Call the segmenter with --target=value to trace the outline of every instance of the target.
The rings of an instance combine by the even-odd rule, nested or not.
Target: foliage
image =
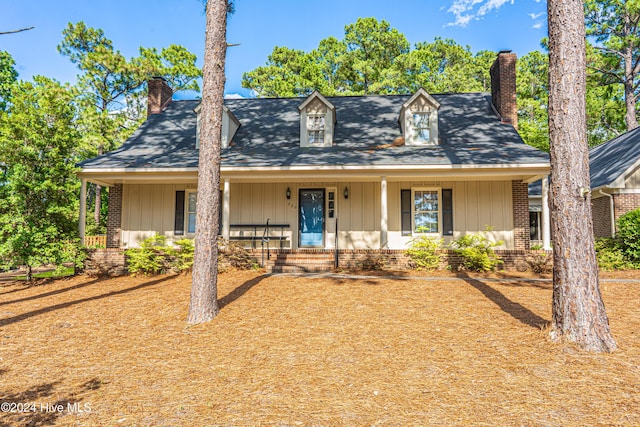
[[[412,93],[422,86],[430,93],[484,91],[490,90],[488,68],[495,58],[495,52],[482,51],[473,55],[468,46],[461,46],[453,40],[437,38],[431,43],[419,42],[412,51],[405,36],[384,20],[379,21],[374,18],[359,18],[356,22],[345,27],[345,37],[341,40],[331,37],[321,40],[317,48],[310,52],[276,46],[265,64],[243,75],[243,87],[251,89],[260,97],[282,97],[305,96],[316,90],[327,96],[350,95]]]
[[[254,270],[259,268],[259,265],[256,260],[247,249],[243,248],[239,243],[227,241],[219,237],[218,242],[218,271],[223,272],[230,269],[249,270]]]
[[[519,59],[517,66],[517,82],[516,86],[518,109],[518,131],[526,143],[546,152],[549,152],[549,142],[547,117],[548,101],[548,55],[538,51],[533,51]]]
[[[0,51],[0,111],[5,110],[10,99],[13,85],[17,80],[18,74],[15,68],[15,62],[9,53],[4,51]]]
[[[166,241],[166,237],[162,235],[157,235],[143,240],[138,248],[132,248],[125,251],[127,258],[127,267],[129,272],[135,275],[140,274],[155,274],[166,273],[170,270],[170,265],[165,245]]]
[[[606,271],[624,270],[625,269],[632,268],[624,253],[619,240],[610,238],[604,238],[595,240],[595,247],[598,265],[601,270]]]
[[[501,262],[500,257],[494,252],[494,248],[503,244],[502,241],[495,242],[491,241],[487,235],[489,228],[484,232],[472,233],[463,235],[459,238],[452,241],[451,246],[455,253],[462,258],[462,269],[474,271],[490,271],[495,269]]]
[[[617,236],[620,242],[620,246],[627,259],[631,262],[637,265],[640,265],[640,208],[625,214],[618,219],[617,230]]]
[[[640,37],[638,24],[640,23],[640,0],[588,0],[584,2],[585,19],[587,35],[592,37],[595,42],[593,46],[599,53],[600,60],[589,65],[601,86],[616,85],[623,90],[626,107],[626,115],[625,119],[627,131],[637,127],[636,110],[636,102],[639,94],[640,76],[637,65],[640,60]]]
[[[433,270],[438,268],[440,264],[442,256],[440,252],[443,246],[444,239],[430,236],[420,236],[411,240],[409,249],[407,249],[406,253],[409,257],[413,266],[419,270]]]
[[[125,251],[127,258],[127,265],[129,272],[135,275],[140,274],[150,275],[159,274],[165,274],[169,272],[174,272],[178,273],[190,270],[193,264],[193,256],[194,248],[193,241],[189,239],[183,239],[173,242],[173,245],[167,243],[165,235],[156,235],[143,240],[138,248],[132,248]]]
[[[525,261],[528,267],[533,273],[540,274],[545,274],[553,272],[553,255],[545,252],[530,252],[527,256]]]
[[[174,242],[177,248],[170,246],[167,251],[172,260],[171,266],[173,271],[180,272],[190,271],[193,265],[194,243],[191,239],[184,238]]]
[[[76,149],[79,136],[75,123],[75,112],[72,91],[58,83],[43,77],[36,77],[33,82],[21,82],[13,86],[12,101],[6,113],[0,116],[0,164],[4,170],[0,187],[0,259],[15,265],[24,265],[30,268],[43,264],[58,264],[69,258],[69,253],[78,252],[73,249],[77,244],[77,221],[79,184],[75,176]]]

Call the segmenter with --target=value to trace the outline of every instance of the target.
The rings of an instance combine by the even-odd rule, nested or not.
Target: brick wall
[[[611,237],[611,219],[610,200],[607,196],[592,199],[592,212],[594,235],[597,238]]]
[[[335,251],[318,249],[320,250],[281,250],[272,252],[269,260],[265,259],[265,268],[278,272],[295,272],[332,271],[334,264]],[[338,250],[338,263],[340,269],[354,270],[371,269],[376,266],[384,270],[409,270],[413,268],[410,259],[403,250]],[[527,269],[527,257],[534,252],[525,250],[496,250],[495,252],[503,261],[498,269],[523,271]],[[462,259],[452,250],[444,249],[440,251],[442,258],[439,268],[443,270],[449,268],[455,272],[462,263]],[[253,257],[259,265],[261,258],[261,254],[259,250],[251,251]]]
[[[615,220],[617,221],[621,216],[630,211],[640,208],[640,196],[639,192],[634,194],[613,194],[614,202],[614,210]]]
[[[515,53],[506,52],[500,52],[490,69],[491,82],[492,102],[498,112],[502,118],[503,122],[512,124],[517,130],[518,126],[518,120],[516,100],[516,69],[517,57]]]
[[[121,229],[122,207],[122,200],[123,184],[116,184],[109,188],[108,203],[107,232],[107,248],[119,248],[121,241]]]
[[[125,255],[123,250],[118,248],[104,248],[102,249],[90,249],[87,251],[88,255],[84,265],[84,272],[89,275],[96,276],[115,276],[127,274]]]
[[[513,212],[514,234],[514,250],[529,250],[530,248],[529,210],[528,187],[527,183],[520,181],[512,181],[512,196]]]
[[[173,92],[172,90],[164,79],[160,77],[156,77],[148,81],[148,98],[147,102],[148,106],[147,116],[160,113],[168,106],[172,99]]]

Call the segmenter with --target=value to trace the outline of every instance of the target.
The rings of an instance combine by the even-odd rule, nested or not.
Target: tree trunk
[[[595,251],[591,207],[588,145],[586,134],[586,77],[585,32],[582,0],[548,0],[549,51],[549,121],[551,168],[551,192],[550,203],[554,249],[553,294],[551,337],[555,340],[565,340],[576,343],[582,349],[599,352],[615,350],[616,344],[610,331],[607,317],[599,288],[598,271]]]
[[[95,202],[94,215],[95,225],[98,230],[100,226],[101,210],[101,193],[102,187],[96,184],[95,191]],[[104,149],[101,144],[98,148],[98,156],[104,154]]]
[[[206,27],[205,56],[203,78],[203,94],[201,114],[201,127],[199,157],[198,190],[196,213],[196,232],[191,297],[188,318],[188,323],[193,324],[203,323],[214,318],[219,310],[217,302],[217,240],[219,225],[220,158],[223,98],[225,79],[226,31],[226,21],[228,6],[227,0],[208,0],[206,10]]]
[[[633,62],[633,48],[629,46],[625,48],[624,57],[625,72],[624,73],[624,86],[625,106],[626,110],[625,119],[626,126],[628,131],[632,130],[638,127],[638,124],[636,116],[636,97],[634,89],[634,84],[635,76]]]

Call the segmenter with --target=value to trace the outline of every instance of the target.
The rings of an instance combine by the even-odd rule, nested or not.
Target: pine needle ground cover
[[[257,272],[230,272],[219,275],[220,314],[213,322],[189,328],[186,324],[190,276],[129,277],[98,279],[81,276],[30,286],[18,283],[0,283],[0,426],[45,425],[90,426],[300,426],[521,425],[543,426],[600,425],[640,425],[640,283],[631,281],[602,282],[601,288],[619,350],[612,354],[591,354],[550,342],[544,329],[550,319],[551,283],[513,279],[498,282],[482,277],[399,278],[335,276],[313,277],[267,276]]]

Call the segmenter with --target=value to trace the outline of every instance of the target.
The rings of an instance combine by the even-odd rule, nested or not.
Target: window
[[[415,143],[427,144],[431,142],[430,135],[430,113],[426,112],[413,112],[414,132]]]
[[[188,234],[195,234],[196,223],[197,191],[193,190],[189,190],[185,191],[176,191],[176,196],[174,226],[174,235],[185,235],[185,227]],[[220,206],[218,219],[219,221],[219,234],[222,229],[222,208],[223,192],[220,190]]]
[[[187,209],[187,233],[195,233],[196,221],[196,212],[197,196],[197,192],[188,192]]]
[[[403,236],[410,236],[415,233],[442,233],[443,236],[453,236],[453,204],[452,189],[416,189],[412,190],[404,189],[401,192],[401,232]]]
[[[434,190],[420,189],[418,190],[414,190],[413,205],[413,233],[439,233],[440,229],[439,208],[439,190]]]
[[[309,144],[324,144],[325,130],[325,114],[310,114],[307,118],[307,124],[308,140]]]

